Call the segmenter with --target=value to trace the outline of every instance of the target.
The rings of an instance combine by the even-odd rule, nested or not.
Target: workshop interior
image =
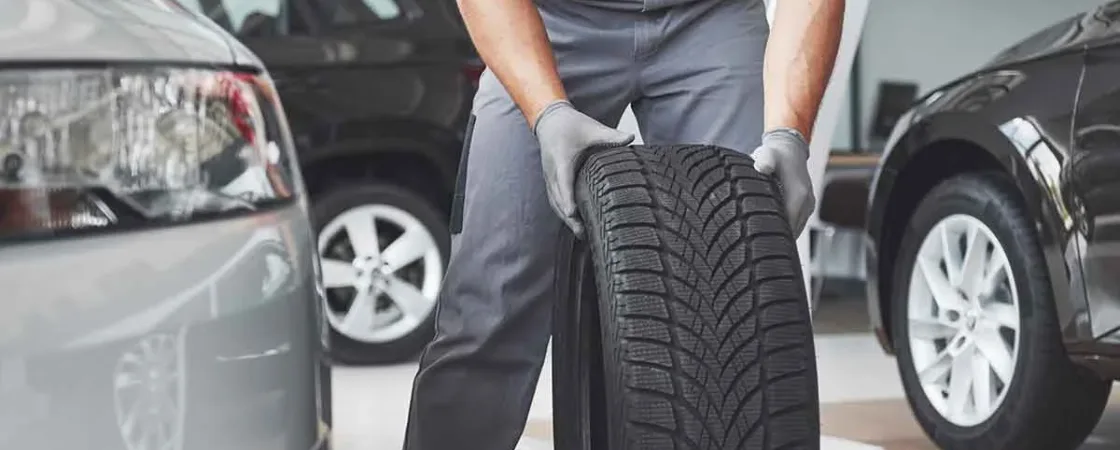
[[[459,441],[454,448],[469,450],[1120,450],[1120,315],[1120,0],[845,0],[836,58],[809,135],[805,162],[816,205],[800,235],[785,218],[782,181],[759,170],[751,156],[703,143],[646,144],[637,105],[627,108],[615,128],[636,137],[628,144],[589,149],[573,174],[576,209],[586,228],[551,270],[572,275],[556,283],[550,342],[537,381],[520,397],[503,390],[477,409],[529,406],[510,449]],[[464,23],[460,0],[0,0],[0,450],[436,450],[437,436],[407,436],[419,363],[452,329],[531,316],[499,305],[471,311],[441,296],[453,255],[482,277],[506,278],[518,254],[460,255],[468,158],[478,91],[495,82]],[[414,428],[487,435],[488,417]],[[718,0],[763,6],[770,25],[782,4],[840,0]],[[478,398],[441,390],[425,407]],[[461,392],[510,384],[497,369],[488,386],[460,385]],[[514,239],[528,232],[494,228],[487,239]],[[577,0],[535,0],[556,8]],[[496,174],[491,182],[504,183],[521,175]],[[520,363],[497,355],[494,366]]]

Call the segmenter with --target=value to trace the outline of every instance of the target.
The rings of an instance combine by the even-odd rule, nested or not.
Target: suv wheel
[[[893,297],[897,302],[892,319],[900,372],[911,407],[925,431],[941,447],[949,450],[1002,448],[1029,449],[1075,448],[1086,438],[1100,418],[1112,384],[1069,361],[1065,352],[1052,300],[1053,296],[1037,237],[1014,187],[997,175],[968,174],[951,179],[936,187],[919,205],[905,233],[895,271]]]
[[[334,186],[315,198],[313,206],[324,285],[326,290],[324,310],[331,328],[331,358],[341,363],[361,365],[399,362],[415,356],[434,335],[433,312],[449,252],[448,221],[429,200],[403,188],[378,182]]]

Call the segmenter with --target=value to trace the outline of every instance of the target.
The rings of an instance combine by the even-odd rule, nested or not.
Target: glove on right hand
[[[809,145],[799,132],[789,129],[777,129],[763,134],[762,143],[751,155],[755,162],[755,169],[761,173],[775,176],[781,189],[788,220],[794,237],[798,237],[802,232],[815,207],[815,198],[807,166],[809,155]]]
[[[594,148],[608,148],[629,145],[634,139],[633,135],[608,127],[575,109],[568,101],[559,100],[550,104],[539,114],[533,129],[540,145],[543,172],[551,207],[577,237],[582,235],[583,227],[579,219],[574,197],[575,177],[585,151]]]

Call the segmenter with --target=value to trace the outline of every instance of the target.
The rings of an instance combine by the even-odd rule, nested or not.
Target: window
[[[177,0],[186,8],[205,15],[230,32],[240,37],[272,36],[286,33],[286,0]]]
[[[321,5],[326,22],[335,25],[352,25],[394,21],[402,18],[405,14],[401,5],[397,0],[322,0]]]

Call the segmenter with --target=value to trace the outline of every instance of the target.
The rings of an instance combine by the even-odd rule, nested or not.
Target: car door
[[[1070,156],[1063,169],[1062,187],[1074,221],[1076,232],[1073,238],[1079,247],[1084,288],[1090,308],[1093,336],[1105,343],[1120,344],[1120,225],[1120,43],[1115,36],[1120,29],[1120,14],[1112,13],[1116,8],[1098,11],[1094,40],[1086,43],[1084,74],[1075,110]]]
[[[453,0],[292,0],[308,7],[318,24],[316,34],[321,41],[335,43],[339,65],[337,69],[320,75],[332,89],[325,97],[342,125],[349,121],[404,121],[426,123],[445,129],[457,129],[465,114],[466,99],[473,95],[473,88],[463,75],[463,62],[474,53],[465,30],[458,23],[458,13]],[[368,124],[359,122],[360,128],[369,129]],[[350,134],[343,125],[340,134]]]

